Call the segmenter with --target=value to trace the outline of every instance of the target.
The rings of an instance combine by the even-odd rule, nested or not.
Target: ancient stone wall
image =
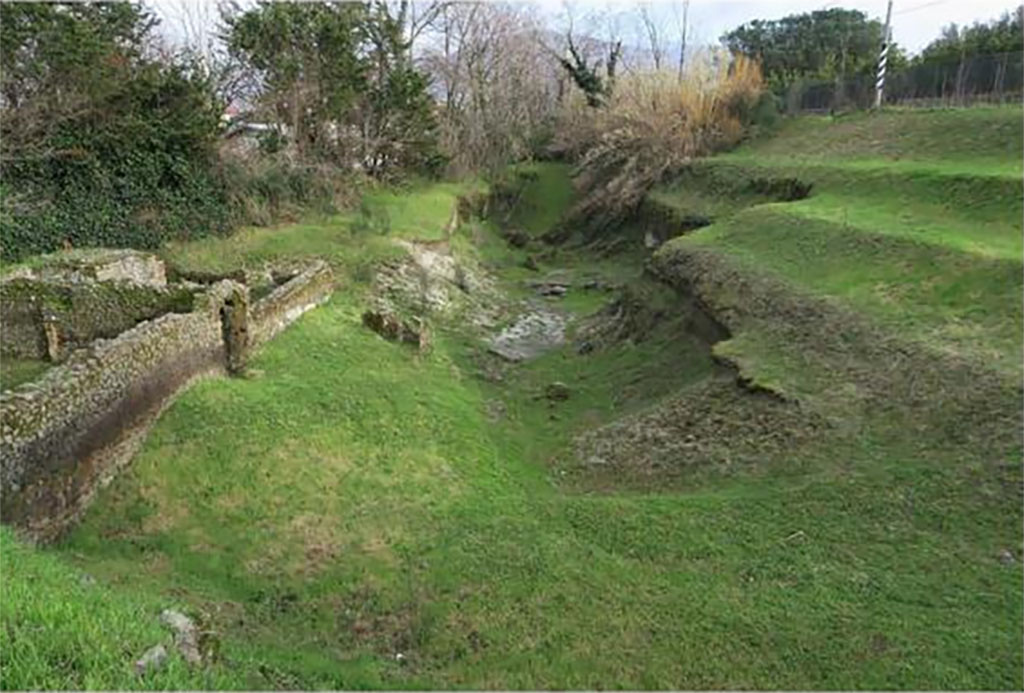
[[[128,249],[87,248],[63,251],[36,257],[30,265],[18,268],[15,272],[17,276],[42,279],[70,281],[98,281],[121,280],[154,286],[163,286],[167,284],[166,268],[162,260],[152,253]]]
[[[333,291],[333,274],[329,266],[324,261],[316,261],[290,280],[275,289],[268,295],[255,302],[250,310],[249,327],[249,338],[251,346],[257,346],[270,339],[305,312],[326,301]]]
[[[54,337],[58,346],[54,355],[58,360],[75,348],[84,346],[99,338],[112,338],[142,322],[170,312],[189,312],[192,308],[194,290],[182,285],[159,286],[122,280],[102,281],[18,278],[0,281],[0,356],[20,358],[49,358]],[[47,340],[46,329],[53,331],[52,339]]]
[[[269,339],[304,312],[327,299],[333,288],[333,277],[327,264],[316,263],[249,308],[247,287],[231,280],[220,281],[196,297],[192,313],[169,313],[141,323],[113,339],[101,339],[72,353],[67,360],[35,381],[0,394],[0,521],[16,526],[27,538],[47,542],[61,535],[81,515],[99,488],[109,482],[137,451],[152,423],[175,395],[197,378],[236,369],[245,354],[231,353],[232,348],[247,350]],[[231,315],[236,309],[246,310],[246,316]]]

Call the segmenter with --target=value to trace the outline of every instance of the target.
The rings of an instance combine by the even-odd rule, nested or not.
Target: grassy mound
[[[1024,167],[1018,154],[1023,149],[1019,107],[1011,106],[964,109],[909,110],[891,109],[875,113],[863,112],[834,118],[830,116],[808,116],[784,121],[779,131],[771,136],[745,146],[723,158],[738,160],[771,160],[793,163],[826,162],[853,168],[885,167],[899,171],[926,171],[986,176],[1004,176],[1019,179]]]

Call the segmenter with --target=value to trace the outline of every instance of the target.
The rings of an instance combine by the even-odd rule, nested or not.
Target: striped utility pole
[[[889,48],[891,41],[891,20],[893,0],[888,0],[887,12],[877,73],[876,82],[875,107],[877,109],[881,107],[882,103],[886,71],[887,59]]]

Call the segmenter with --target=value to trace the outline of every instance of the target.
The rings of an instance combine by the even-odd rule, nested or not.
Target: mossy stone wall
[[[0,282],[0,356],[19,358],[48,358],[46,327],[53,329],[61,346],[60,356],[75,348],[86,345],[98,338],[112,338],[142,322],[172,312],[184,313],[192,309],[194,290],[182,285],[156,286],[127,281],[99,281],[41,280],[26,278],[14,278]]]
[[[250,345],[255,346],[267,341],[304,313],[329,299],[334,287],[334,277],[329,265],[322,261],[315,261],[293,278],[253,304],[250,312],[249,327]]]
[[[113,339],[101,339],[72,353],[65,362],[49,371],[38,380],[0,394],[0,521],[16,526],[26,538],[46,542],[58,537],[81,515],[97,491],[128,463],[143,441],[148,428],[174,396],[198,377],[224,373],[229,365],[229,344],[233,334],[225,305],[247,308],[245,350],[264,342],[310,308],[328,299],[333,289],[333,277],[326,263],[316,263],[249,308],[247,287],[231,280],[220,281],[196,297],[190,313],[169,313],[141,323]]]

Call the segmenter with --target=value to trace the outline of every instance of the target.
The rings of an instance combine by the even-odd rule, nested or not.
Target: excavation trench
[[[561,471],[601,486],[645,485],[708,470],[729,472],[736,467],[771,463],[815,439],[824,424],[797,403],[744,377],[735,363],[714,348],[733,338],[726,316],[717,316],[697,292],[697,283],[686,276],[664,276],[664,266],[650,262],[656,248],[669,239],[709,224],[711,219],[646,210],[615,239],[589,239],[585,231],[530,236],[516,226],[516,205],[531,205],[529,195],[505,189],[485,207],[510,253],[525,254],[532,270],[542,272],[537,280],[517,280],[536,295],[519,305],[519,313],[503,327],[485,337],[486,350],[510,363],[510,368],[532,370],[531,362],[553,352],[577,361],[582,386],[591,377],[621,378],[619,373],[602,371],[608,361],[639,351],[649,355],[646,362],[633,366],[636,383],[626,383],[614,396],[617,413],[592,426],[565,418],[565,426],[572,431],[571,459]],[[749,182],[749,191],[759,198],[802,199],[810,189],[796,181],[756,181]],[[605,292],[608,296],[596,310],[578,310],[580,293]],[[579,270],[590,266],[608,268],[615,278],[582,279]],[[553,246],[545,241],[553,235],[563,240]],[[676,376],[683,371],[697,373],[691,378]],[[543,259],[539,269],[533,258]],[[575,237],[576,245],[563,239]],[[552,276],[575,279],[550,280]]]
[[[687,277],[660,276],[640,233],[628,239],[631,246],[611,253],[592,244],[551,249],[509,225],[515,214],[496,201],[489,206],[500,214],[488,220],[506,246],[505,264],[489,265],[459,254],[448,244],[404,243],[408,257],[379,268],[364,324],[388,339],[429,347],[431,329],[467,335],[479,353],[480,377],[496,385],[504,407],[523,397],[546,399],[557,426],[570,435],[559,477],[603,487],[659,484],[666,480],[772,462],[812,439],[821,425],[797,405],[744,379],[736,365],[716,353],[715,345],[733,338],[727,323],[706,306]],[[614,404],[594,420],[585,403],[571,399],[577,391],[584,398],[592,379],[607,379],[605,392]],[[548,377],[554,363],[565,363],[564,373]],[[523,278],[524,255],[534,273]],[[662,229],[663,238],[679,234]],[[624,370],[607,364],[625,362]]]

